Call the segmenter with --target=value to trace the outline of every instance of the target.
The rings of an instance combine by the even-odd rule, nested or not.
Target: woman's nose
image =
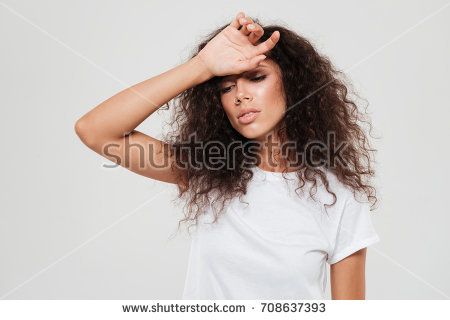
[[[248,90],[242,85],[237,85],[236,95],[235,99],[239,100],[240,101],[247,100],[251,100],[252,98],[252,96]]]
[[[250,101],[252,100],[251,96],[242,92],[240,92],[236,95],[235,100],[235,104],[240,103],[245,100]]]

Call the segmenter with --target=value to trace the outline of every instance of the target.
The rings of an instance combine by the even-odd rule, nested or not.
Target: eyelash
[[[252,81],[257,82],[264,80],[266,77],[266,75],[262,75],[257,77],[251,78]],[[227,87],[220,90],[221,93],[226,93],[230,91],[226,91],[226,90],[231,88],[232,87]]]

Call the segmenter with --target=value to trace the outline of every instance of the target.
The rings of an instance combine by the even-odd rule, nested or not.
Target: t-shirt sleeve
[[[334,238],[331,245],[332,250],[328,255],[327,261],[329,264],[333,264],[356,252],[357,251],[380,241],[380,239],[374,228],[370,211],[370,203],[354,199],[356,198],[352,195],[347,198],[343,208]]]

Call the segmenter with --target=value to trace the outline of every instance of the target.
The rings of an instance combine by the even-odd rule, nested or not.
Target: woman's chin
[[[261,137],[265,136],[265,131],[259,130],[255,128],[246,128],[239,131],[241,135],[250,140],[259,140],[263,139]]]

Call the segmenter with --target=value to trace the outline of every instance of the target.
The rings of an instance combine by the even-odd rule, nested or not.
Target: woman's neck
[[[295,171],[299,168],[289,164],[287,160],[288,154],[282,154],[288,151],[286,148],[282,148],[281,138],[271,133],[264,137],[264,139],[258,140],[260,145],[259,151],[258,155],[260,159],[259,168],[265,171],[276,172],[282,172],[285,170],[288,172]]]

